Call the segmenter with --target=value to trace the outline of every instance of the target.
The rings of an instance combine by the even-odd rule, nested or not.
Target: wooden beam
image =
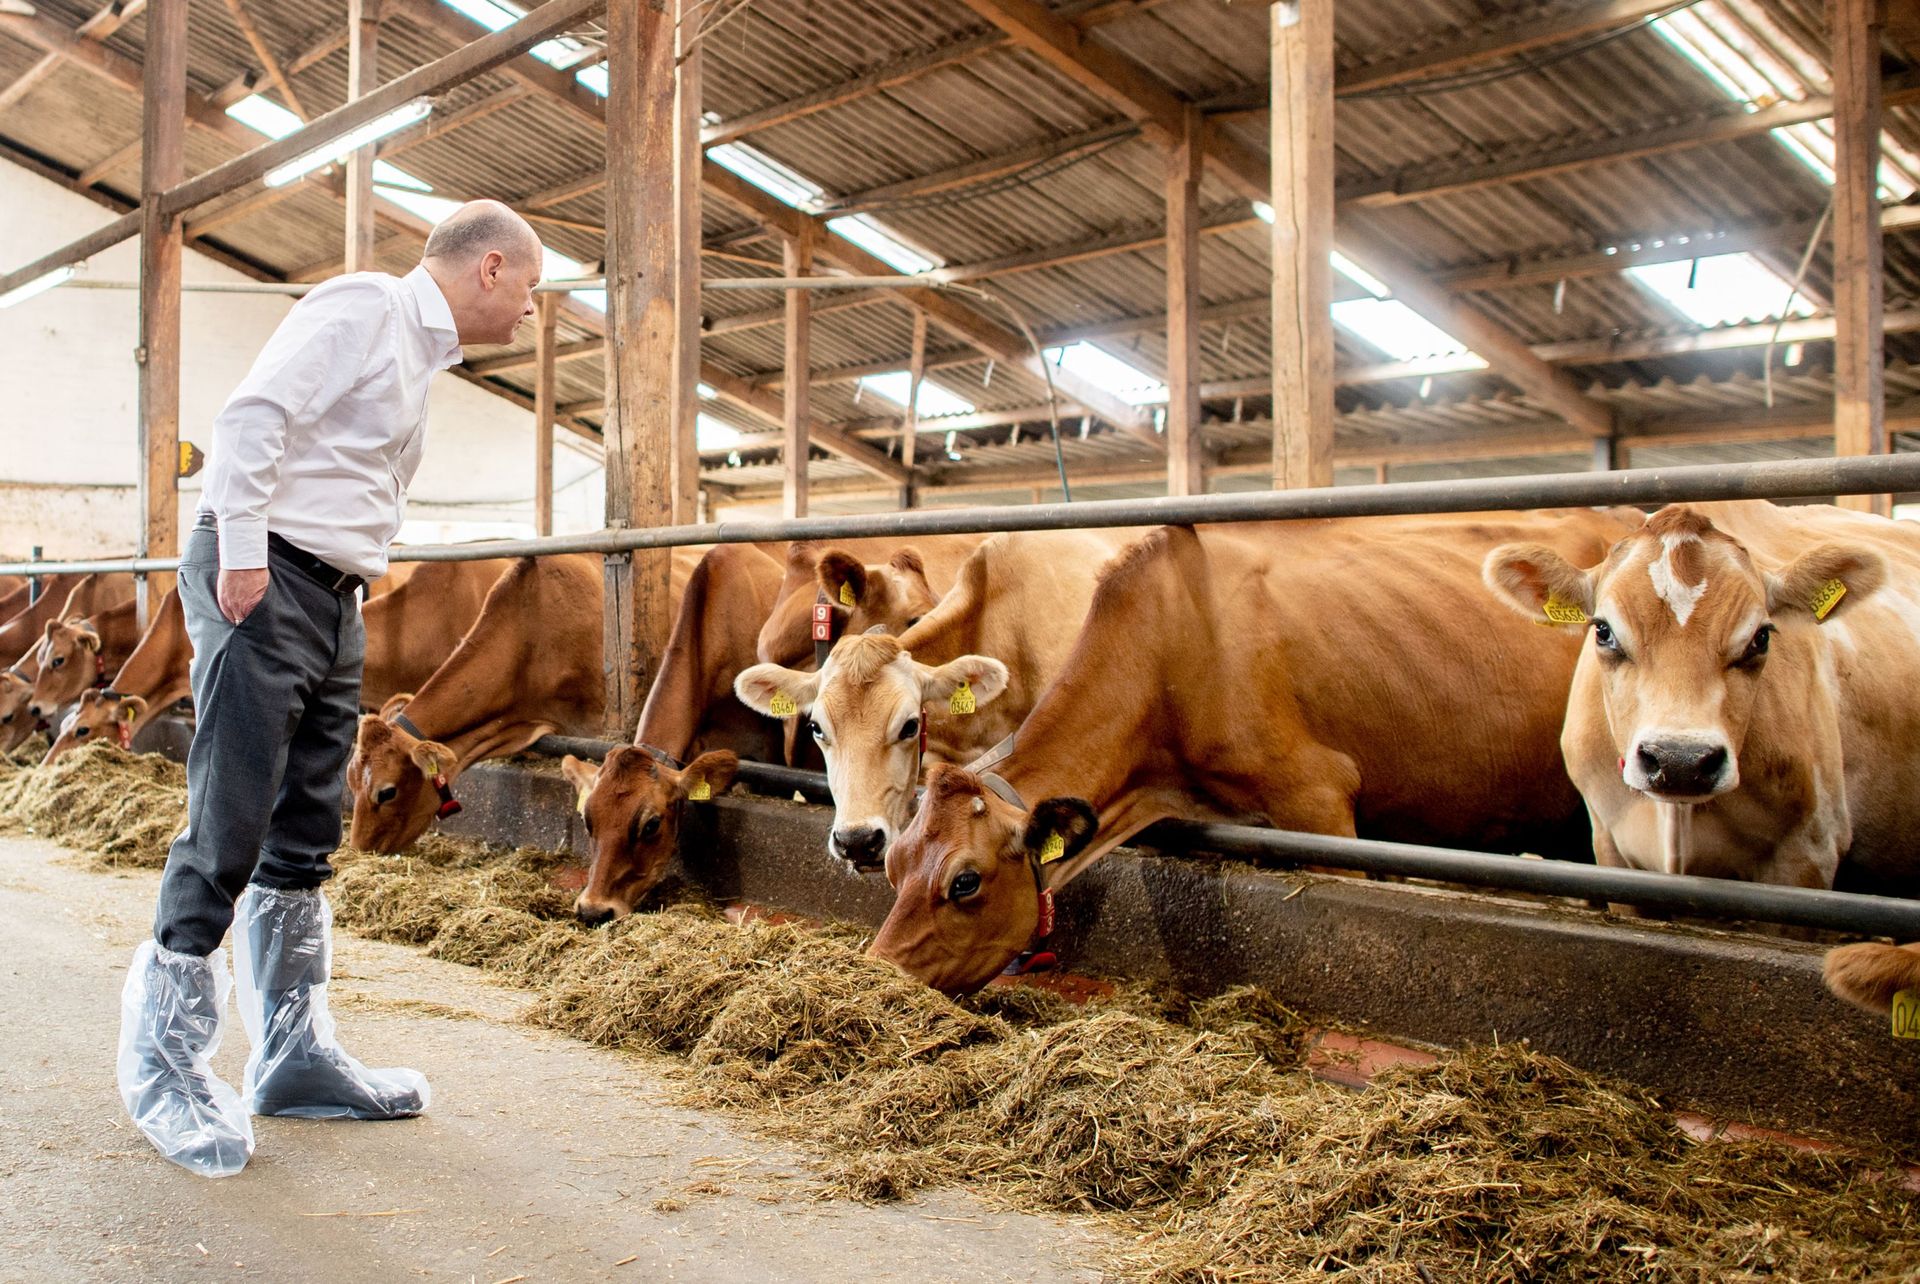
[[[1168,468],[1168,495],[1204,494],[1206,490],[1205,461],[1201,431],[1199,311],[1199,189],[1203,166],[1203,117],[1189,106],[1182,140],[1167,154],[1165,182],[1166,231],[1167,369],[1168,402],[1164,424]]]
[[[812,443],[849,460],[874,476],[896,485],[904,484],[910,475],[901,465],[880,451],[855,438],[840,428],[816,422],[809,422],[808,431]],[[708,361],[702,365],[701,377],[719,396],[748,411],[783,433],[785,421],[785,403],[783,399]],[[766,445],[777,446],[783,438],[779,435],[769,435]]]
[[[235,24],[274,86],[278,89],[286,107],[304,121],[308,119],[308,114],[292,85],[288,74],[264,39],[245,7],[244,0],[225,0],[226,7]],[[350,30],[358,20],[354,15],[357,11],[360,0],[350,0],[349,20]],[[349,97],[353,96],[350,71]]]
[[[783,516],[790,519],[807,516],[809,444],[810,309],[811,290],[788,289],[785,299],[784,369],[785,373],[783,439]],[[795,277],[811,275],[813,264],[813,224],[805,222],[783,248],[784,276]]]
[[[349,155],[346,166],[346,196],[344,262],[348,274],[374,269],[376,229],[374,215],[373,165],[378,152],[376,144],[367,144]],[[350,103],[372,92],[378,85],[380,0],[349,0],[347,21],[349,30],[347,97]],[[228,0],[237,10],[242,0]]]
[[[1332,14],[1329,5],[1273,5],[1270,11],[1272,110],[1271,205],[1275,214],[1272,232],[1272,347],[1273,401],[1272,482],[1276,489],[1332,485],[1334,435],[1331,249],[1333,244]]]
[[[613,528],[667,525],[673,517],[673,364],[666,356],[675,345],[675,120],[673,11],[642,0],[606,0],[609,94],[606,104],[608,192],[607,278],[608,378],[605,430],[606,521]],[[606,730],[624,740],[635,726],[667,645],[671,621],[670,550],[659,549],[606,558],[605,597]]]
[[[1497,26],[1401,57],[1386,59],[1338,73],[1334,92],[1343,97],[1456,73],[1536,49],[1601,32],[1622,28],[1673,7],[1675,0],[1606,0],[1565,9],[1543,4],[1538,15],[1501,23]]]
[[[935,70],[958,65],[1004,45],[1006,39],[998,34],[965,38],[934,50],[894,61],[878,69],[704,128],[700,139],[703,146],[715,146],[734,141],[749,133],[783,124],[892,88]]]
[[[971,281],[1061,267],[1108,256],[1158,248],[1164,245],[1164,228],[1156,226],[1129,228],[1095,237],[938,269],[932,275],[943,281]],[[1260,220],[1252,215],[1242,203],[1233,208],[1204,215],[1199,222],[1200,235],[1212,235],[1261,226]]]
[[[538,367],[539,359],[537,352],[529,351],[465,363],[465,368],[469,373],[486,376]],[[602,338],[592,338],[557,345],[553,355],[556,363],[601,356],[606,348]]]
[[[702,331],[701,284],[702,191],[699,180],[703,159],[700,142],[704,53],[696,39],[698,0],[679,0],[675,37],[677,43],[674,128],[674,176],[675,336],[673,349],[672,468],[673,522],[688,525],[698,521],[699,493],[698,421]]]
[[[1842,456],[1881,454],[1889,449],[1884,413],[1883,265],[1878,176],[1881,154],[1880,7],[1877,0],[1827,0],[1834,93],[1835,174],[1832,218],[1835,339],[1835,454]],[[1841,496],[1840,506],[1891,515],[1890,495]]]
[[[553,292],[539,295],[536,304],[535,461],[534,505],[536,534],[543,536],[553,534],[553,472],[554,426],[556,415],[556,364],[554,358],[559,296]]]
[[[508,60],[497,68],[516,80],[539,90],[567,109],[574,118],[592,127],[603,127],[609,118],[607,102],[575,80],[575,71],[556,68],[536,58],[525,56]],[[385,16],[389,19],[400,16],[419,29],[435,33],[459,47],[487,38],[489,28],[436,0],[385,0]],[[546,5],[532,10],[531,16],[541,13],[558,0],[548,0]],[[575,23],[592,16],[589,12],[569,20]]]
[[[155,0],[146,25],[142,119],[143,134],[141,175],[138,378],[140,493],[143,523],[135,554],[142,557],[169,557],[178,554],[178,501],[181,350],[182,218],[163,209],[161,193],[180,182],[184,172],[188,0]],[[168,586],[164,578],[141,581],[140,615],[143,621]]]
[[[49,53],[44,55],[4,89],[0,91],[0,111],[8,110],[20,102],[36,87],[47,78],[61,65],[62,59],[57,55]]]
[[[91,187],[121,167],[130,163],[138,157],[140,150],[140,140],[136,138],[93,165],[80,172],[77,180],[82,186]]]
[[[1138,132],[1132,121],[1112,122],[1057,139],[1048,139],[929,173],[847,194],[828,203],[826,208],[837,215],[884,208],[905,200],[917,199],[999,178],[1041,163],[1063,158]]]

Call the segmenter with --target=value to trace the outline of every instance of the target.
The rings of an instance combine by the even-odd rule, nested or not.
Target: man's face
[[[477,268],[479,288],[475,314],[471,319],[461,318],[460,337],[462,344],[506,344],[512,342],[522,321],[533,315],[535,310],[533,290],[542,278],[541,256],[536,246],[510,257],[497,251],[490,251],[482,256]]]

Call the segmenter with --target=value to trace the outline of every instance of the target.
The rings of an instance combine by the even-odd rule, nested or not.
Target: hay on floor
[[[134,754],[103,741],[64,754],[53,763],[0,775],[0,825],[72,846],[92,868],[159,868],[165,864],[168,846],[185,825],[185,768],[156,754]]]

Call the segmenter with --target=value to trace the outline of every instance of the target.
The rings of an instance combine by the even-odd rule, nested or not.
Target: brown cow
[[[12,665],[30,679],[37,675],[37,666],[32,653],[40,646],[47,622],[77,615],[83,618],[134,596],[134,582],[131,574],[101,574],[47,576],[44,593],[33,605],[0,624],[0,661],[10,656],[20,658]]]
[[[366,638],[361,706],[375,709],[400,692],[419,690],[448,657],[459,638],[478,617],[491,588],[512,564],[507,558],[476,561],[396,564],[395,569],[410,568],[401,576],[388,575],[381,581],[396,580],[387,591],[368,600],[361,609]]]
[[[1552,602],[1583,647],[1572,681],[1561,745],[1569,771],[1592,813],[1595,857],[1604,864],[1822,888],[1841,883],[1862,891],[1920,894],[1920,861],[1913,856],[1912,836],[1920,826],[1920,710],[1909,689],[1920,668],[1920,527],[1827,506],[1779,507],[1762,500],[1665,508],[1601,559],[1571,561],[1556,552],[1519,547],[1496,550],[1488,559],[1487,580],[1503,598],[1538,620]]]
[[[1001,534],[982,542],[964,563],[949,594],[898,637],[846,637],[819,673],[763,663],[742,673],[735,687],[741,700],[764,715],[797,717],[822,750],[837,814],[828,839],[828,852],[862,870],[878,869],[887,846],[905,826],[924,762],[964,763],[977,757],[1017,728],[1069,654],[1093,597],[1097,572],[1114,553],[1144,533],[1139,527],[1101,530]]]
[[[35,729],[37,722],[26,713],[32,690],[32,680],[15,669],[0,670],[0,754],[10,753],[28,738]]]
[[[1585,846],[1579,799],[1553,751],[1578,644],[1550,635],[1481,599],[1480,564],[1490,548],[1525,535],[1577,557],[1594,557],[1639,520],[1639,514],[1573,510],[1532,514],[1486,514],[1162,528],[1138,541],[1104,570],[1073,652],[1020,729],[990,778],[948,765],[932,769],[922,809],[885,856],[897,899],[871,950],[949,994],[975,990],[1010,962],[1034,934],[1046,896],[1111,849],[1159,819],[1250,820],[1289,830],[1558,854]]]
[[[37,721],[50,721],[59,709],[78,700],[85,690],[108,686],[110,674],[116,672],[133,651],[140,638],[136,601],[124,601],[90,616],[71,615],[47,623],[42,642],[34,653],[39,667],[27,712]]]
[[[1823,969],[1827,986],[1834,994],[1868,1011],[1886,1013],[1892,1009],[1896,994],[1902,991],[1912,991],[1915,1014],[1909,1018],[1913,1025],[1905,1032],[1907,1037],[1920,1036],[1920,942],[1899,946],[1871,942],[1838,947],[1827,954]]]
[[[347,781],[354,800],[350,843],[363,851],[399,852],[425,832],[450,798],[450,783],[472,763],[518,752],[548,733],[598,734],[604,719],[602,559],[596,554],[517,559],[490,590],[478,619],[415,696],[387,701],[388,716],[362,716]],[[674,550],[673,599],[680,599],[700,550]]]
[[[146,630],[104,690],[88,690],[81,695],[79,705],[65,720],[44,761],[50,763],[76,745],[110,737],[127,747],[136,733],[155,716],[189,694],[189,672],[192,650],[177,592],[168,591]]]

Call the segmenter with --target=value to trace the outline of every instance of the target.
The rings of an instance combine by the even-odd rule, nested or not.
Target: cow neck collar
[[[407,715],[404,709],[395,713],[389,720],[395,725],[415,738],[421,740],[431,739]]]
[[[676,771],[683,771],[686,764],[672,755],[656,746],[636,740],[634,747],[640,750],[655,761]]]
[[[822,670],[841,632],[841,621],[824,589],[818,589],[812,610],[811,633],[814,646],[815,672]]]
[[[96,675],[92,687],[97,688],[105,688],[109,686],[109,679],[106,672],[106,668],[103,655],[96,651],[95,658]]]

